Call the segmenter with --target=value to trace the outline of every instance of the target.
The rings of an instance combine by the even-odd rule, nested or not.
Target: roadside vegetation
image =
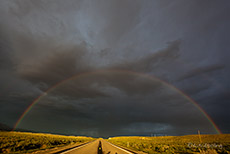
[[[141,151],[150,154],[161,154],[165,153],[165,154],[169,153],[176,154],[192,154],[196,153],[209,154],[230,154],[230,134],[221,134],[219,135],[195,135],[177,136],[173,136],[151,137],[117,137],[109,138],[108,141],[114,144],[122,147],[126,147],[133,150],[137,151]]]
[[[0,132],[0,153],[16,153],[14,154],[21,153],[29,153],[40,150],[49,149],[51,148],[64,146],[79,143],[79,144],[87,142],[94,140],[94,138],[88,137],[78,137],[72,136],[56,135],[39,133],[35,133],[15,132]]]

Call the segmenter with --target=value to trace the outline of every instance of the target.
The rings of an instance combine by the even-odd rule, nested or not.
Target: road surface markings
[[[83,147],[88,145],[89,144],[93,142],[89,142],[90,143],[87,143],[81,146],[75,147],[77,148],[73,148],[64,152],[63,152],[59,154],[64,154],[72,151]],[[94,142],[96,141],[92,141]]]
[[[116,148],[117,148],[129,154],[134,154],[126,150],[115,145],[109,142],[108,143],[110,144]]]

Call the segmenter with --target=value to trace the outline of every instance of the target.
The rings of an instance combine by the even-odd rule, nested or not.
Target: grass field
[[[31,133],[13,132],[0,132],[0,153],[28,153],[33,152],[39,150],[47,149],[55,147],[59,147],[77,143],[82,143],[94,140],[93,138],[89,137],[80,137],[70,136],[56,135],[37,133]]]
[[[223,134],[219,135],[197,135],[175,136],[153,137],[117,137],[109,138],[108,141],[114,144],[129,148],[138,151],[142,151],[146,153],[153,154],[167,153],[188,154],[196,153],[209,154],[215,154],[219,153],[224,154],[230,154],[230,134]]]
[[[158,154],[163,153],[167,154],[171,153],[184,154],[200,153],[205,154],[215,154],[219,153],[224,154],[230,154],[230,134],[223,134],[219,135],[197,135],[175,136],[151,137],[117,137],[109,138],[108,141],[114,144],[131,149],[136,151],[140,151],[151,154]],[[0,132],[0,153],[10,153],[14,154],[23,153],[31,153],[36,151],[69,145],[91,141],[96,139],[89,137],[82,137],[68,136],[47,134],[37,133],[10,132]]]

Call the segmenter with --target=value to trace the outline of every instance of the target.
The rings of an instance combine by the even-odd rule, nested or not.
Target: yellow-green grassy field
[[[57,135],[38,133],[34,133],[16,132],[0,132],[0,153],[28,153],[40,150],[49,149],[55,147],[59,147],[68,145],[72,144],[88,142],[94,140],[94,138],[88,137],[81,137],[69,136]]]
[[[153,154],[167,153],[188,154],[196,153],[211,154],[215,154],[219,153],[224,154],[230,154],[230,134],[223,134],[219,135],[197,135],[175,136],[151,137],[117,137],[109,138],[108,141],[114,144],[131,149],[137,151],[142,151],[146,153]],[[46,149],[51,149],[51,148],[83,143],[91,141],[96,139],[89,137],[82,137],[68,136],[47,134],[37,133],[10,132],[0,132],[0,153],[16,153],[14,154],[23,153],[30,153]]]
[[[109,138],[108,141],[114,144],[129,148],[138,151],[142,151],[146,153],[153,154],[167,153],[188,154],[196,153],[211,154],[215,154],[219,153],[224,154],[230,154],[230,134],[222,134],[220,135],[194,135],[178,136],[174,136],[152,137],[117,137]]]

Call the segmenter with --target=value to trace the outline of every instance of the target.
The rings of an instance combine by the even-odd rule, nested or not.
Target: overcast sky
[[[223,133],[230,133],[230,114],[229,110],[230,104],[230,63],[229,59],[230,37],[230,2],[226,0],[192,0],[188,1],[180,0],[163,0],[159,1],[151,0],[55,0],[0,0],[0,123],[13,127],[21,115],[26,109],[38,96],[45,94],[30,111],[21,122],[18,128],[42,132],[93,136],[140,135],[162,134],[173,135],[196,134],[198,129],[203,133],[216,133],[214,127],[194,104],[177,90],[172,85],[196,101],[212,119]],[[69,79],[47,93],[47,89],[62,81],[80,74],[84,75]]]

